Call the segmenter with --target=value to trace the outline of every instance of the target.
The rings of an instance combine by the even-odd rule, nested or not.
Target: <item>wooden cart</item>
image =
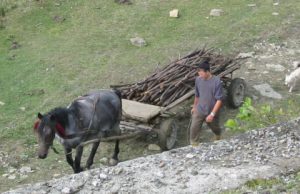
[[[160,105],[155,105],[144,102],[147,98],[149,101],[149,91],[153,91],[153,89],[149,89],[149,85],[154,88],[159,90],[159,87],[155,86],[155,83],[167,85],[167,91],[175,91],[171,84],[163,79],[157,83],[156,79],[163,73],[159,72],[156,72],[141,82],[134,84],[130,84],[115,86],[112,87],[126,92],[127,98],[122,100],[123,106],[123,119],[121,123],[121,129],[133,132],[133,136],[146,133],[147,132],[155,132],[158,134],[159,144],[163,150],[172,149],[176,143],[178,126],[176,121],[177,109],[176,107],[187,100],[194,95],[194,89],[193,85],[195,81],[196,74],[193,72],[195,67],[193,65],[206,58],[210,58],[215,62],[212,71],[213,74],[220,77],[226,92],[226,100],[231,107],[236,108],[240,106],[243,102],[245,97],[246,87],[245,81],[240,78],[233,78],[232,73],[240,67],[239,59],[224,58],[220,55],[215,55],[208,50],[203,49],[203,50],[196,51],[180,59],[173,62],[161,71],[168,74],[171,68],[182,71],[183,67],[188,69],[185,76],[182,72],[179,73],[182,77],[176,75],[171,79],[174,86],[183,85],[180,89],[180,97],[168,102],[165,107],[161,101]],[[159,99],[159,91],[155,93],[156,99]],[[175,78],[179,81],[174,82]],[[141,92],[137,95],[134,95],[138,92]],[[156,82],[152,83],[154,79]]]
[[[175,146],[177,138],[178,125],[176,119],[176,107],[183,103],[194,95],[194,90],[191,90],[183,96],[166,107],[162,107],[143,103],[130,100],[122,99],[123,111],[123,119],[121,122],[121,128],[126,131],[132,132],[135,134],[131,136],[142,135],[146,133],[154,132],[158,134],[159,145],[162,150],[167,150],[171,149]],[[231,80],[226,78],[226,82],[224,82],[224,88],[227,89],[227,100],[229,105],[233,108],[237,108],[243,103],[245,96],[246,85],[244,80],[240,78],[236,78]]]

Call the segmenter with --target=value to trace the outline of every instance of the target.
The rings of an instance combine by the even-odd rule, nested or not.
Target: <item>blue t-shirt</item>
[[[196,78],[195,83],[195,97],[199,97],[199,101],[197,105],[197,109],[199,113],[206,115],[210,114],[210,113],[215,105],[217,100],[222,100],[223,98],[222,84],[220,78],[216,76],[213,75],[210,79],[206,80],[202,78],[198,77]]]

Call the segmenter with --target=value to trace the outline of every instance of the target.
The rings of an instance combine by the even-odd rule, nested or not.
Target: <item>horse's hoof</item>
[[[109,160],[109,165],[112,166],[114,166],[118,164],[118,160],[116,160],[112,158]]]
[[[85,170],[81,167],[79,169],[75,169],[74,172],[75,173],[79,173]]]

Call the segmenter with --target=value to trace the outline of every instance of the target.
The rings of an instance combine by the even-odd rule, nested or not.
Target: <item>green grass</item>
[[[30,131],[37,111],[45,112],[56,106],[64,106],[74,98],[92,89],[107,88],[112,84],[133,82],[141,79],[155,69],[157,63],[164,65],[173,59],[205,44],[221,49],[226,53],[234,53],[238,48],[250,46],[253,40],[257,40],[263,34],[268,33],[270,29],[278,29],[287,18],[295,22],[299,17],[296,12],[300,5],[294,1],[286,1],[278,6],[273,6],[271,1],[252,1],[257,3],[257,7],[251,8],[247,6],[249,1],[234,0],[229,2],[211,1],[182,1],[178,0],[168,1],[136,1],[130,6],[117,4],[112,1],[85,1],[81,0],[41,1],[1,1],[1,6],[6,11],[3,17],[5,28],[0,31],[0,100],[6,104],[0,107],[0,138],[31,139]],[[149,43],[146,47],[138,48],[131,45],[129,39],[136,36],[141,36]],[[220,17],[209,17],[209,11],[213,8],[222,8],[225,13]],[[177,7],[180,11],[180,19],[168,18],[168,11]],[[31,90],[43,89],[46,93],[42,95],[27,95]],[[9,50],[12,41],[16,41],[22,46],[15,50]],[[53,20],[54,16],[61,16],[65,18],[64,22],[58,23]],[[273,11],[279,12],[281,17],[271,16]],[[25,107],[26,111],[21,111],[19,107]]]
[[[243,187],[237,188],[239,189],[230,190],[222,192],[224,194],[229,194],[242,193],[246,192],[253,191],[260,193],[273,193],[284,192],[276,189],[281,188],[279,189],[283,190],[288,193],[292,193],[300,190],[300,172],[296,172],[298,173],[294,173],[292,177],[290,177],[288,182],[283,178],[260,179],[254,179],[246,182]]]
[[[64,160],[64,156],[51,154],[49,160],[41,162],[34,158],[36,141],[32,132],[32,128],[37,112],[46,112],[57,106],[65,106],[76,97],[93,89],[106,88],[113,84],[128,83],[142,79],[155,69],[157,65],[161,67],[172,60],[206,44],[210,47],[215,47],[225,53],[235,53],[250,50],[255,41],[266,39],[272,42],[279,42],[284,36],[280,33],[300,19],[300,2],[293,0],[282,1],[279,6],[273,6],[273,0],[260,1],[238,0],[225,1],[209,0],[181,0],[159,1],[132,0],[133,5],[120,5],[111,0],[55,0],[51,1],[41,0],[0,0],[0,37],[0,101],[5,103],[0,109],[0,140],[2,149],[18,160],[22,160],[22,154],[29,156],[28,163],[41,167],[45,171],[40,171],[30,179],[22,183],[33,182],[50,178],[55,171],[59,172],[63,169],[50,169],[59,160]],[[143,37],[149,44],[145,47],[139,48],[131,45],[129,39],[136,36]],[[209,13],[212,8],[221,8],[225,11],[222,17],[210,17]],[[1,190],[12,187],[19,184],[1,177],[3,182]],[[175,8],[179,9],[180,17],[176,19],[168,17],[169,11]],[[9,49],[13,41],[17,41],[22,47],[14,50]],[[61,166],[67,173],[71,173],[70,169],[64,161]],[[62,22],[54,21],[54,16],[60,16],[66,19]],[[257,3],[256,7],[252,8],[248,7],[248,3]],[[280,16],[272,16],[272,12],[278,12]],[[33,91],[44,90],[44,95]],[[0,174],[5,173],[4,169],[0,168]],[[25,112],[19,109],[25,106]]]
[[[280,6],[273,6],[272,0],[260,1],[237,0],[227,1],[208,1],[200,0],[184,1],[180,0],[164,1],[133,1],[133,6],[115,4],[113,0],[108,1],[100,0],[75,0],[31,1],[27,0],[17,1],[0,0],[0,5],[5,11],[5,16],[0,18],[5,27],[0,32],[0,100],[6,104],[0,107],[0,141],[4,142],[8,139],[14,139],[30,143],[34,142],[31,130],[37,111],[45,112],[56,106],[64,106],[77,96],[83,94],[92,89],[107,88],[112,84],[127,83],[142,79],[156,68],[158,62],[160,67],[173,59],[205,44],[216,47],[226,53],[234,53],[242,49],[247,49],[262,36],[275,37],[276,42],[278,38],[274,35],[286,27],[288,21],[292,23],[300,19],[298,12],[300,8],[300,3],[293,0],[288,0],[281,2]],[[139,48],[131,45],[129,39],[136,36],[143,37],[148,43],[147,47]],[[209,11],[213,8],[221,8],[225,11],[222,17],[209,17]],[[180,18],[176,19],[167,17],[172,8],[178,8],[180,12]],[[16,41],[22,46],[14,51],[10,49],[12,41]],[[28,95],[31,91],[42,89],[46,92],[40,95]],[[64,22],[58,23],[53,20],[54,16],[61,16],[65,18]],[[247,3],[257,3],[255,8],[248,7]],[[280,16],[271,16],[274,11],[279,12]],[[21,111],[19,107],[25,107],[26,111]]]

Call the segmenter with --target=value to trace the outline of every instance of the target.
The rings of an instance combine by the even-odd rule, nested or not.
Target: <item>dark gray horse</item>
[[[56,135],[64,147],[67,161],[71,166],[76,174],[83,170],[80,164],[83,150],[81,143],[91,140],[100,139],[106,137],[120,134],[119,124],[122,116],[122,109],[121,96],[120,91],[102,90],[100,91],[90,93],[75,100],[71,105],[66,108],[56,108],[45,114],[38,113],[38,120],[35,124],[34,128],[39,142],[39,147],[38,156],[42,159],[46,158],[50,147],[52,147],[53,141]],[[93,160],[97,149],[100,143],[100,140],[94,143],[90,154],[86,163],[86,167],[90,168],[93,163]],[[115,165],[118,161],[119,145],[119,140],[116,140],[114,153],[112,158]],[[72,149],[76,149],[75,161],[72,157]]]

